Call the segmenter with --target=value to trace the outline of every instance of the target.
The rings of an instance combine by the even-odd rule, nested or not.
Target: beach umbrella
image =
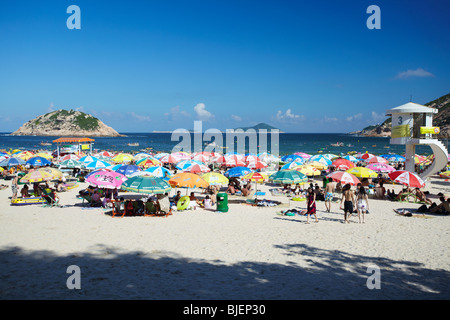
[[[44,166],[52,164],[50,163],[52,162],[47,159],[42,157],[31,157],[33,158],[29,158],[26,162],[27,165],[34,166]]]
[[[329,165],[331,165],[332,161],[328,158],[327,158],[322,155],[315,155],[310,158],[309,158],[308,162],[319,162],[324,164],[328,166]]]
[[[302,158],[307,160],[308,159],[312,157],[312,155],[302,152],[295,152],[294,155],[300,156]]]
[[[286,184],[295,184],[306,183],[308,180],[307,176],[300,172],[295,170],[287,170],[283,171],[279,171],[269,176],[269,180],[275,183]]]
[[[268,175],[264,173],[258,172],[252,172],[242,177],[242,180],[250,181],[254,181],[255,183],[255,200],[257,197],[257,191],[258,193],[257,187],[257,183],[262,183],[268,180]]]
[[[262,152],[264,153],[259,153],[258,156],[261,161],[266,163],[269,164],[275,162],[279,162],[280,160],[280,158],[276,156],[266,152]]]
[[[206,152],[199,152],[191,155],[191,159],[194,160],[199,161],[203,163],[207,163],[210,159],[210,153]]]
[[[288,163],[287,163],[280,168],[280,170],[288,170],[295,169],[295,168],[304,164],[304,160],[301,158],[300,158]]]
[[[21,178],[20,181],[22,183],[35,183],[53,180],[54,178],[53,174],[49,171],[40,170],[36,169],[38,170],[33,170],[28,173]]]
[[[68,154],[66,155],[61,158],[60,157],[60,161],[74,160],[79,161],[81,157],[75,154]]]
[[[88,177],[100,172],[112,172],[114,171],[109,168],[101,168],[103,169],[99,169],[92,171],[85,176],[85,179],[89,178]]]
[[[11,157],[4,160],[0,163],[0,167],[8,167],[21,165],[25,165],[26,162],[23,159],[15,157]]]
[[[341,158],[338,158],[332,162],[332,166],[334,166],[337,170],[341,170],[344,171],[349,169],[355,167],[354,163],[349,160]]]
[[[253,171],[249,168],[245,167],[235,167],[227,170],[224,174],[225,176],[229,178],[234,177],[241,177]]]
[[[217,159],[217,162],[222,164],[228,167],[246,166],[246,164],[243,160],[243,157],[238,155],[226,155]]]
[[[281,157],[281,161],[284,162],[291,162],[299,158],[305,159],[301,156],[296,154],[289,154],[291,155],[286,155]]]
[[[377,173],[369,168],[365,167],[352,167],[354,168],[347,169],[345,172],[352,174],[357,177],[360,178],[375,178],[379,175]]]
[[[153,166],[141,172],[145,172],[150,174],[156,177],[163,178],[170,178],[172,175],[170,171],[164,167],[160,166]]]
[[[257,161],[252,161],[246,162],[246,167],[247,167],[251,169],[262,169],[268,167],[268,165],[266,163],[259,160],[255,160]]]
[[[364,153],[360,155],[360,159],[364,159],[365,160],[374,156],[376,156],[370,153],[365,152],[367,153]]]
[[[342,184],[345,184],[356,185],[361,182],[360,181],[356,176],[350,173],[342,171],[336,171],[327,175],[327,177],[332,179],[333,180]]]
[[[373,157],[366,159],[366,162],[370,164],[375,163],[382,163],[387,164],[388,162],[389,161],[385,159],[385,158],[377,156],[373,156]]]
[[[51,173],[53,177],[53,179],[61,179],[63,177],[63,173],[59,170],[55,168],[51,167],[42,167],[34,170],[45,171]]]
[[[157,153],[153,155],[153,157],[159,160],[163,157],[168,156],[169,156],[169,153]]]
[[[177,187],[196,188],[206,188],[208,185],[208,183],[198,175],[193,173],[186,172],[182,172],[175,175],[171,178],[169,180],[170,185]]]
[[[89,170],[97,170],[103,168],[107,168],[111,166],[111,164],[107,162],[99,160],[95,160],[97,161],[88,162],[90,163],[85,163],[85,168]]]
[[[318,169],[312,166],[308,165],[303,165],[295,168],[295,170],[296,170],[306,175],[307,176],[317,176],[321,174],[321,171]]]
[[[115,170],[114,171],[123,175],[128,176],[132,174],[137,171],[140,171],[140,167],[135,165],[128,165],[124,164],[126,165],[122,165]]]
[[[323,154],[322,156],[330,160],[334,158],[336,158],[340,156],[333,154],[329,154],[329,153],[327,154]]]
[[[62,161],[59,165],[60,168],[84,168],[85,166],[85,164],[79,161],[70,159],[68,160]]]
[[[390,162],[403,162],[405,161],[405,157],[404,157],[400,155],[391,155],[387,154],[389,155],[383,155],[381,156]]]
[[[25,151],[15,154],[15,157],[18,157],[26,161],[33,157],[35,155],[32,152],[28,151]],[[47,160],[46,157],[45,159]]]
[[[161,166],[162,164],[159,160],[150,158],[144,158],[136,162],[136,165],[146,168],[154,166]]]
[[[86,177],[85,181],[91,185],[96,186],[100,188],[113,189],[120,189],[123,182],[127,181],[127,177],[122,174],[113,171],[107,170],[99,170]]]
[[[119,163],[126,164],[131,162],[135,159],[134,158],[131,154],[125,153],[120,153],[112,158],[112,161],[115,163]]]
[[[425,182],[416,174],[409,171],[403,170],[398,170],[387,174],[391,180],[410,187],[414,187],[421,188],[425,186]]]
[[[317,169],[322,170],[326,170],[327,168],[327,164],[317,161],[312,161],[314,162],[308,162],[307,165],[314,167]],[[331,161],[330,162],[331,164]]]
[[[101,160],[96,157],[90,156],[85,156],[78,159],[80,160],[77,160],[86,164],[97,161],[99,161]]]
[[[145,194],[161,194],[168,193],[172,189],[168,182],[160,178],[153,176],[134,176],[123,182],[121,186],[121,190]]]
[[[355,157],[351,155],[347,155],[341,158],[348,160],[352,162],[358,162],[359,160]]]
[[[42,157],[47,159],[49,160],[53,160],[53,156],[49,153],[43,152],[38,152],[40,153],[36,153],[34,156],[38,157]]]
[[[189,171],[189,168],[193,166],[194,165],[204,165],[204,163],[196,160],[192,160],[188,159],[190,160],[183,160],[179,162],[176,164],[176,168],[179,170],[185,171]]]
[[[210,185],[219,185],[228,184],[229,180],[228,178],[221,174],[217,172],[209,172],[202,175],[200,176]]]
[[[415,165],[416,164],[417,164],[425,162],[427,160],[425,156],[418,155],[416,154],[414,158]]]
[[[136,163],[141,160],[144,159],[148,158],[153,159],[157,159],[155,158],[151,155],[148,153],[144,152],[140,152],[140,153],[134,155],[134,159],[136,160]]]
[[[183,171],[194,173],[206,173],[211,171],[211,169],[207,166],[203,164],[196,164],[191,166],[185,170]]]
[[[442,178],[450,178],[450,170],[446,170],[448,171],[442,172],[438,175]]]
[[[377,172],[382,172],[387,173],[392,172],[396,170],[395,168],[387,164],[381,163],[372,163],[366,166],[366,168],[367,168]]]

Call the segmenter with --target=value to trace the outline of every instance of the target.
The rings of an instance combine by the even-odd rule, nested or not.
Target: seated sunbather
[[[234,195],[236,191],[233,185],[231,184],[229,184],[227,189],[226,192],[227,194]]]
[[[431,213],[448,214],[450,214],[450,199],[445,199],[445,197],[441,196],[440,199],[441,203],[428,211]]]
[[[433,202],[429,199],[427,199],[425,194],[418,188],[415,189],[415,194],[418,200],[426,203],[427,204],[431,205],[432,203]]]

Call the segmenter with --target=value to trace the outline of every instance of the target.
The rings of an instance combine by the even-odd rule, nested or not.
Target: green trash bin
[[[228,195],[225,193],[218,193],[217,196],[217,211],[224,212],[228,212]]]

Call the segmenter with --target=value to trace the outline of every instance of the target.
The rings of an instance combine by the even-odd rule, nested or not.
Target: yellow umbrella
[[[37,170],[33,170],[28,173],[21,178],[20,181],[22,183],[34,183],[38,182],[49,181],[53,179],[53,176],[51,172],[38,169]]]
[[[34,154],[28,151],[24,151],[22,152],[21,152],[15,155],[17,157],[21,158],[21,159],[26,161],[27,160],[34,156]]]
[[[439,176],[443,178],[450,178],[450,170],[447,170],[447,171],[440,173]]]
[[[321,171],[314,167],[309,165],[303,165],[295,168],[295,170],[296,170],[306,175],[307,176],[317,176],[321,174]]]
[[[317,169],[322,170],[326,170],[328,168],[326,164],[316,161],[314,161],[307,164],[314,167]]]
[[[228,184],[229,180],[228,178],[221,174],[216,172],[210,172],[203,174],[201,177],[210,185],[215,185]]]
[[[41,157],[45,158],[49,160],[52,160],[53,158],[53,156],[49,154],[44,152],[41,152],[34,155],[36,157]]]
[[[354,167],[347,170],[345,171],[348,173],[352,174],[357,177],[360,178],[375,178],[379,175],[376,172],[368,168],[364,167]]]
[[[112,161],[116,163],[128,163],[134,160],[134,157],[130,154],[125,153],[121,153],[112,158]]]
[[[63,177],[63,173],[59,170],[52,167],[43,167],[35,170],[44,171],[45,171],[49,173],[53,176],[53,179],[61,179]]]

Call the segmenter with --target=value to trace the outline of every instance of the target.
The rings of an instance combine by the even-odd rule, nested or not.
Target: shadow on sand
[[[66,256],[60,256],[48,251],[25,252],[19,248],[7,248],[0,251],[0,299],[141,299],[164,300],[253,300],[257,299],[286,300],[321,299],[450,299],[450,273],[446,270],[435,270],[424,267],[421,263],[357,255],[339,251],[321,249],[302,244],[286,244],[275,246],[287,258],[303,259],[307,267],[298,265],[294,260],[289,264],[266,263],[249,261],[228,265],[219,260],[209,261],[178,256],[174,253],[157,251],[146,253],[137,251],[123,253],[112,247],[95,246],[95,253],[83,253]],[[66,281],[72,275],[66,272],[69,265],[78,265],[81,271],[81,290],[67,290]],[[367,268],[372,265],[379,266],[381,273],[381,289],[368,290],[366,283],[368,278],[373,273],[367,273]]]

